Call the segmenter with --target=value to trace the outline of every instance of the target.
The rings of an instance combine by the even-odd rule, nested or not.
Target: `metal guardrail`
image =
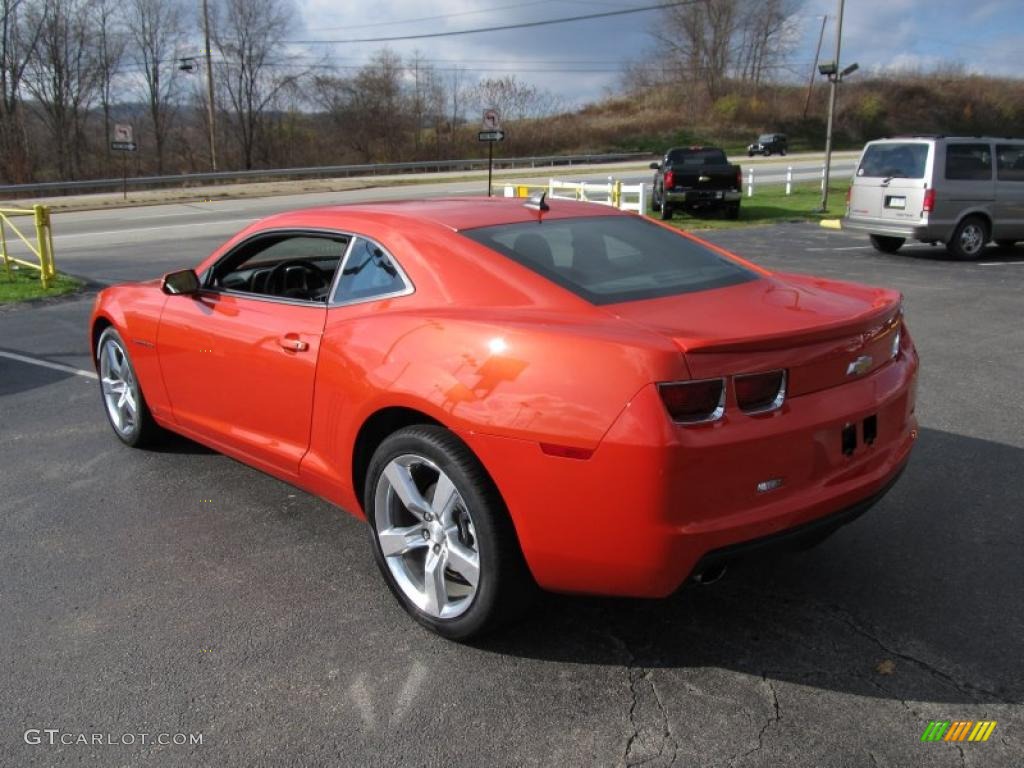
[[[475,159],[420,161],[399,163],[365,164],[197,173],[127,178],[126,185],[135,188],[156,187],[172,185],[192,186],[212,182],[247,181],[263,179],[369,176],[393,173],[487,170],[487,158]],[[652,157],[651,153],[560,155],[494,159],[494,169],[607,163],[646,159]],[[60,193],[93,190],[120,189],[125,182],[122,178],[63,181],[0,185],[0,194]]]
[[[13,281],[13,276],[11,268],[12,263],[39,271],[41,283],[44,289],[49,287],[50,282],[56,275],[53,254],[53,244],[50,223],[50,209],[43,205],[36,205],[31,209],[0,208],[0,250],[7,278]],[[38,264],[13,257],[8,254],[7,233],[8,228],[17,236],[38,259]],[[32,216],[35,232],[35,244],[19,230],[11,218]]]

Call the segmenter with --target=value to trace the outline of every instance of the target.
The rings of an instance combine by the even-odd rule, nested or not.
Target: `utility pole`
[[[841,78],[840,57],[844,8],[844,0],[838,0],[838,10],[835,53],[834,70],[830,77],[830,91],[826,138],[824,180],[821,203],[821,212],[827,211],[829,189],[834,115],[838,84]]]
[[[208,101],[207,102],[211,171],[217,171],[214,91],[209,17],[208,6],[208,0],[202,0],[202,4],[204,27]]]
[[[806,119],[812,95],[814,80],[817,73],[817,68],[824,34],[828,17],[827,14],[822,17],[822,23],[817,44],[814,60],[811,71],[805,105],[803,112],[803,118]]]

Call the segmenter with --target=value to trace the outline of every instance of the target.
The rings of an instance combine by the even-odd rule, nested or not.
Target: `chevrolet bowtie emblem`
[[[871,369],[873,362],[873,357],[864,355],[857,358],[848,364],[846,372],[848,376],[857,376],[862,375]]]

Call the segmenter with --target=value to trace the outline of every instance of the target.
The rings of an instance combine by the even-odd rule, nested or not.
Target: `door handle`
[[[299,352],[306,351],[310,348],[308,342],[299,339],[296,334],[289,334],[279,338],[278,343],[283,349],[294,352]]]

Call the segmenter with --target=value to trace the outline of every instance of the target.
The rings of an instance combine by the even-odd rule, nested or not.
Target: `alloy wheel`
[[[960,236],[960,245],[963,252],[970,256],[976,255],[984,245],[985,235],[983,227],[979,224],[975,223],[969,223],[963,227]]]
[[[138,385],[130,362],[121,344],[112,335],[103,340],[99,353],[100,375],[104,400],[111,423],[117,432],[127,438],[139,427],[139,396]]]
[[[382,555],[395,581],[407,599],[427,615],[436,619],[453,619],[469,609],[477,592],[481,567],[477,536],[470,511],[450,477],[431,460],[416,454],[403,454],[391,460],[380,475],[374,493],[375,531]]]

